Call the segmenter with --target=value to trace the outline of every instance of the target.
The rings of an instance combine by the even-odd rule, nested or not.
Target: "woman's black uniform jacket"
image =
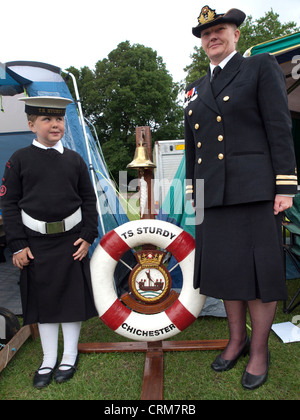
[[[284,76],[275,58],[266,53],[247,58],[245,58],[238,53],[229,61],[216,80],[213,93],[210,81],[210,72],[187,88],[185,107],[185,124],[187,199],[197,198],[196,179],[204,179],[204,208],[269,200],[274,200],[276,194],[295,194],[297,190],[297,174],[291,126],[291,119],[288,107],[285,81]],[[203,203],[196,202],[196,207],[203,207]]]

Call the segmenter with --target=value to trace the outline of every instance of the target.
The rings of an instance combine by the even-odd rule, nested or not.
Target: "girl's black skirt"
[[[196,226],[196,250],[194,280],[194,288],[200,287],[200,293],[212,297],[225,300],[240,300],[247,301],[260,299],[264,302],[268,302],[287,299],[285,280],[281,227],[282,215],[274,216],[273,209],[273,202],[264,202],[236,205],[205,209],[203,224]]]
[[[81,261],[74,261],[72,254],[79,248],[73,246],[78,238],[78,232],[57,237],[29,237],[30,247],[35,259],[29,265],[22,270],[20,283],[21,289],[21,296],[23,311],[24,325],[36,323],[49,323],[72,322],[84,321],[97,315],[94,303],[91,282],[89,263],[88,257]]]

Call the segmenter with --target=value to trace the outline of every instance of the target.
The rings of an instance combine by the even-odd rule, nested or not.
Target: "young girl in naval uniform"
[[[64,382],[72,378],[76,370],[78,359],[77,347],[82,322],[97,315],[94,304],[90,278],[88,250],[98,234],[97,226],[98,222],[96,206],[96,199],[86,164],[79,154],[63,147],[61,140],[64,134],[64,117],[66,107],[72,100],[56,97],[33,97],[24,99],[30,128],[37,137],[30,146],[14,153],[7,163],[1,189],[1,203],[7,242],[13,253],[13,264],[21,270],[20,286],[23,310],[24,325],[38,323],[44,358],[42,364],[34,376],[34,386],[39,389],[49,385],[57,365],[57,356],[59,324],[62,324],[64,343],[63,358],[54,375],[56,382]]]

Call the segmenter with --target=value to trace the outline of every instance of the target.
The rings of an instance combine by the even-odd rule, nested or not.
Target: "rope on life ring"
[[[193,277],[195,246],[193,237],[182,229],[172,224],[156,220],[139,220],[124,224],[109,232],[102,238],[91,259],[91,274],[95,305],[101,320],[110,328],[118,334],[127,338],[138,341],[155,341],[164,340],[178,334],[189,326],[196,320],[204,305],[206,297],[200,294],[200,290],[193,287]],[[183,287],[177,300],[168,308],[160,313],[148,315],[135,312],[123,305],[117,296],[114,286],[114,272],[117,264],[124,253],[133,248],[146,244],[150,244],[166,250],[174,256],[179,264],[183,275]]]

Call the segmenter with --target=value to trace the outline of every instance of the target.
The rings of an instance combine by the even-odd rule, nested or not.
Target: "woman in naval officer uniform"
[[[281,212],[292,206],[293,196],[297,190],[297,176],[284,76],[274,57],[264,54],[245,59],[235,50],[240,34],[239,28],[246,16],[241,10],[233,9],[224,14],[219,14],[205,5],[198,19],[199,25],[193,29],[193,34],[202,40],[202,45],[211,62],[208,74],[190,85],[186,90],[185,123],[187,198],[193,200],[197,212],[204,206],[204,222],[196,227],[196,255],[194,279],[194,286],[200,288],[202,294],[224,300],[229,323],[230,339],[228,346],[212,365],[213,369],[219,372],[232,369],[241,355],[248,353],[250,346],[250,359],[242,379],[243,386],[248,389],[255,389],[267,380],[269,359],[268,338],[275,314],[277,301],[287,299],[282,253],[281,234]],[[204,203],[197,201],[197,180],[204,179]],[[252,323],[251,346],[246,331],[246,313],[248,307]],[[213,77],[213,71],[216,67],[217,75]]]

